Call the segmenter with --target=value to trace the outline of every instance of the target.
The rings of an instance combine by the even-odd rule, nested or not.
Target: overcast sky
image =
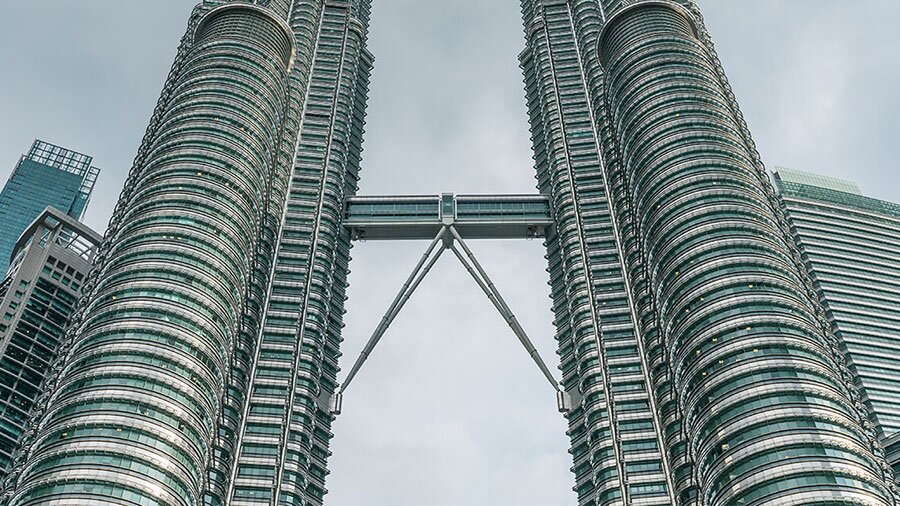
[[[452,255],[445,256],[395,322],[345,397],[344,412],[335,424],[328,506],[409,505],[549,505],[574,503],[564,420],[555,411],[554,395],[506,325]],[[510,0],[375,0],[369,46],[376,57],[368,114],[362,194],[535,192],[521,73],[516,58],[524,45],[517,2]],[[900,39],[894,34],[900,6],[896,0],[702,0],[706,20],[766,164],[784,165],[854,180],[870,195],[900,203],[896,123],[900,117]],[[192,5],[193,0],[4,0],[0,26],[0,178],[4,179],[35,137],[93,155],[102,171],[85,221],[102,232],[147,124]],[[368,242],[354,247],[343,366],[347,370],[426,245]],[[474,243],[474,249],[549,363],[556,366],[543,251],[539,241]]]

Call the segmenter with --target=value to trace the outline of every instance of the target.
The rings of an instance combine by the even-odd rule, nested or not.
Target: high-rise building
[[[866,197],[855,183],[780,167],[774,175],[781,203],[830,322],[839,338],[872,422],[887,451],[896,475],[900,477],[900,296],[900,205]]]
[[[0,479],[4,476],[13,452],[32,413],[32,408],[62,340],[67,321],[73,312],[92,263],[93,257],[101,241],[101,236],[60,210],[48,207],[24,232],[13,248],[14,259],[7,275],[0,284]]]
[[[882,449],[862,424],[865,417],[834,337],[797,252],[771,186],[696,5],[690,1],[533,1],[523,1],[528,45],[522,56],[540,187],[551,199],[557,233],[548,244],[564,382],[574,402],[568,417],[580,504],[700,504],[707,505],[892,503]]]
[[[342,393],[391,321],[441,253],[449,248],[466,266],[554,386],[568,423],[579,505],[892,505],[891,472],[831,325],[820,302],[697,9],[691,0],[521,0],[527,45],[521,54],[540,196],[356,197],[367,89],[373,59],[365,49],[370,0],[273,0],[250,3],[204,0],[195,10],[85,289],[86,296],[61,347],[60,358],[10,474],[5,500],[15,506],[60,503],[159,505],[318,505],[324,500],[332,421],[341,408]],[[337,377],[350,242],[353,238],[403,239],[433,236],[433,240],[340,389]],[[545,237],[562,375],[559,386],[464,240],[503,236]]]
[[[5,272],[9,265],[11,253],[22,232],[50,205],[77,220],[81,219],[89,200],[99,169],[92,165],[92,157],[41,141],[35,140],[29,152],[21,157],[0,195],[0,271]]]

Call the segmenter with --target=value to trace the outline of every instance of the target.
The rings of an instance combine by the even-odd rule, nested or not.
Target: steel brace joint
[[[567,413],[571,408],[571,399],[554,377],[513,313],[486,272],[454,226],[446,223],[432,241],[401,288],[358,357],[343,383],[330,399],[330,412],[336,416],[342,413],[343,395],[346,390],[400,311],[445,250],[450,249],[462,264],[504,319],[537,366],[556,392],[558,409],[562,413]]]

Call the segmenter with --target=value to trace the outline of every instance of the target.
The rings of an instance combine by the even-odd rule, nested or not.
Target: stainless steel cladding
[[[200,505],[233,354],[249,285],[272,168],[285,114],[288,76],[294,54],[293,36],[286,24],[263,9],[243,4],[230,4],[210,11],[198,24],[194,41],[176,78],[144,160],[134,174],[134,187],[128,196],[86,305],[84,318],[69,349],[12,500],[14,505],[34,505],[60,501],[70,504],[129,504]]]
[[[521,57],[540,197],[467,196],[354,198],[358,188],[366,100],[373,59],[366,49],[370,0],[262,0],[251,3],[205,0],[197,6],[101,249],[55,369],[36,405],[36,418],[14,463],[5,498],[10,506],[113,504],[151,506],[319,506],[324,502],[331,429],[343,391],[337,380],[351,239],[433,239],[429,254],[440,241],[468,265],[452,241],[483,237],[545,238],[562,377],[558,398],[567,418],[579,506],[894,505],[891,472],[811,282],[697,8],[691,0],[521,0],[527,45]],[[415,271],[394,305],[419,284]],[[515,318],[498,296],[493,299],[510,323]],[[550,383],[554,375],[535,358]],[[393,305],[379,333],[396,313]]]
[[[892,504],[875,447],[863,427],[840,354],[835,349],[827,325],[820,320],[821,307],[808,289],[764,172],[760,171],[728,94],[691,13],[672,1],[644,1],[625,7],[608,20],[600,37],[599,53],[605,72],[605,100],[637,227],[642,231],[643,254],[674,381],[698,484],[701,504],[724,506],[738,504]]]

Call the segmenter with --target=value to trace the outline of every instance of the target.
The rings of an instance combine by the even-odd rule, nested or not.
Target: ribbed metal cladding
[[[285,233],[285,209],[301,117],[306,98],[316,40],[320,32],[321,14],[325,0],[281,0],[256,3],[264,6],[280,19],[286,19],[292,30],[296,49],[295,60],[289,77],[288,106],[282,125],[283,131],[272,175],[258,249],[255,253],[255,264],[245,304],[239,337],[234,348],[228,394],[224,399],[214,456],[208,470],[209,478],[203,501],[210,505],[228,504],[238,455],[242,452],[241,430],[246,416],[252,389],[251,382],[253,373],[259,361],[261,351],[260,334],[272,284],[277,273],[276,258],[280,234]],[[298,270],[292,275],[300,275]]]
[[[643,230],[635,219],[629,196],[632,192],[628,189],[620,157],[619,149],[606,104],[605,79],[597,50],[598,33],[589,41],[590,47],[584,47],[583,52],[598,55],[595,66],[586,69],[586,77],[590,84],[591,95],[602,143],[603,165],[602,169],[610,190],[610,202],[618,229],[635,311],[635,318],[642,338],[648,374],[656,404],[657,423],[661,426],[665,438],[664,445],[669,461],[668,471],[672,484],[676,504],[684,506],[698,505],[698,493],[693,468],[693,457],[688,450],[687,437],[683,422],[683,412],[680,405],[667,349],[666,334],[660,331],[659,311],[649,281],[651,276],[644,258]],[[624,6],[622,1],[605,2],[604,23]]]
[[[200,505],[231,363],[259,241],[270,178],[285,113],[288,74],[294,56],[293,37],[286,24],[264,10],[244,4],[233,4],[210,11],[197,27],[195,39],[171,85],[168,101],[158,113],[158,126],[138,156],[144,162],[135,169],[126,202],[119,207],[107,250],[80,324],[23,469],[11,505],[86,504]]]
[[[255,363],[248,373],[249,392],[244,422],[238,435],[239,447],[227,504],[237,506],[266,505],[316,505],[324,502],[332,418],[328,402],[335,389],[349,265],[350,236],[342,226],[344,199],[356,193],[358,178],[367,90],[373,60],[365,47],[368,0],[349,2],[329,2],[316,13],[319,30],[308,39],[313,58],[307,84],[310,90],[300,122],[294,161],[288,177],[288,193],[280,233]]]
[[[860,424],[860,418],[817,317],[778,222],[777,211],[755,169],[753,158],[706,47],[699,41],[689,13],[671,1],[645,1],[622,9],[606,23],[598,48],[606,73],[605,97],[613,134],[627,179],[628,195],[636,224],[642,231],[641,244],[674,379],[703,503],[712,506],[775,504],[892,504],[881,474],[880,462]]]
[[[554,212],[555,229],[546,242],[551,289],[564,386],[576,402],[567,416],[578,505],[642,504],[647,505],[673,505],[673,489],[649,373],[646,349],[636,321],[622,254],[624,250],[610,206],[609,188],[602,172],[599,131],[590,103],[590,82],[586,77],[599,70],[595,44],[604,18],[597,0],[555,1],[549,0],[524,0],[522,6],[528,45],[520,56],[524,73],[539,190],[549,196]]]
[[[841,342],[871,420],[893,466],[895,478],[900,475],[900,461],[897,457],[897,444],[900,440],[900,403],[896,400],[900,389],[900,300],[896,295],[900,284],[900,205],[866,197],[854,183],[785,168],[777,168],[775,183],[779,191],[779,200],[789,220],[791,231],[803,253],[803,258],[826,309],[826,314]]]

